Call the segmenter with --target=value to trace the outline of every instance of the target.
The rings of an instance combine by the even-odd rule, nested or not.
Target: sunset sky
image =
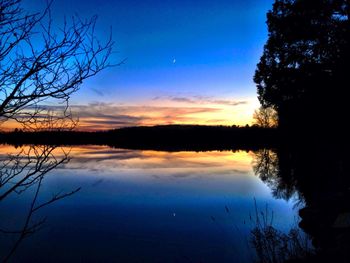
[[[71,98],[72,109],[80,119],[79,128],[89,130],[106,129],[124,126],[168,124],[182,124],[244,125],[251,122],[253,112],[259,105],[256,95],[256,88],[252,80],[256,65],[262,53],[263,46],[267,38],[266,13],[272,6],[272,0],[232,0],[202,1],[144,0],[140,1],[132,0],[57,0],[53,2],[52,13],[55,22],[59,26],[65,16],[70,17],[73,13],[85,18],[97,14],[98,18],[96,34],[102,40],[107,38],[110,27],[112,27],[115,53],[111,57],[111,61],[116,63],[126,58],[125,64],[108,69],[83,84],[80,91]],[[25,9],[34,10],[42,10],[46,3],[42,0],[23,0]]]

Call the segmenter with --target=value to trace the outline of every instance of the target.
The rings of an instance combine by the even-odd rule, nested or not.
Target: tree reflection
[[[253,164],[255,174],[270,187],[275,197],[288,200],[292,197],[296,197],[298,201],[302,202],[304,207],[299,210],[299,214],[301,219],[299,226],[303,231],[311,236],[313,244],[317,250],[316,255],[307,262],[330,262],[334,260],[337,262],[349,262],[350,258],[350,180],[348,169],[346,169],[349,158],[349,152],[344,145],[306,145],[297,145],[286,148],[280,148],[274,151],[265,149],[256,152]]]
[[[311,258],[314,252],[309,238],[297,227],[293,227],[286,233],[275,228],[273,220],[275,214],[266,207],[264,212],[258,208],[255,200],[255,216],[251,217],[251,221],[254,223],[254,227],[251,231],[250,242],[254,248],[259,262],[262,263],[274,263],[295,262],[299,262]]]
[[[281,172],[280,161],[278,157],[278,152],[275,150],[266,149],[262,149],[254,152],[253,167],[254,173],[265,183],[269,186],[272,191],[273,196],[277,198],[288,200],[293,197],[297,197],[301,201],[303,197],[298,196],[298,192],[296,188],[296,183],[293,177],[289,176],[285,178],[283,177]]]
[[[0,235],[11,235],[15,241],[11,245],[9,251],[2,251],[1,258],[1,262],[7,262],[17,249],[24,239],[30,236],[42,228],[47,218],[34,219],[38,211],[51,204],[66,197],[73,195],[81,189],[79,188],[69,192],[61,192],[53,194],[50,199],[40,202],[39,199],[39,194],[45,178],[49,172],[55,169],[59,166],[69,162],[69,153],[61,148],[59,149],[53,146],[30,146],[23,147],[16,153],[1,157],[0,164],[0,202],[4,202],[4,200],[12,195],[20,195],[28,191],[32,196],[29,205],[21,224],[18,219],[19,226],[14,229],[9,229],[5,226],[0,225]]]

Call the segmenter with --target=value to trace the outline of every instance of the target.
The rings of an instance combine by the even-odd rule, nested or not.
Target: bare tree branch
[[[255,124],[261,127],[268,128],[277,127],[278,123],[278,116],[276,110],[270,107],[265,107],[261,106],[259,109],[254,111],[253,117]]]
[[[79,89],[84,80],[95,75],[105,68],[112,66],[108,60],[112,50],[113,43],[111,33],[105,43],[100,42],[95,36],[96,15],[89,20],[84,20],[77,16],[72,17],[69,24],[66,20],[61,29],[53,28],[50,6],[52,2],[49,2],[46,9],[41,13],[28,14],[20,8],[21,0],[0,0],[0,121],[4,122],[10,119],[23,124],[25,128],[40,126],[45,122],[45,116],[49,116],[51,125],[53,118],[74,120],[68,109],[70,96]],[[66,108],[60,117],[50,113],[42,107],[42,102],[47,100],[64,103]],[[66,129],[71,127],[60,127]]]

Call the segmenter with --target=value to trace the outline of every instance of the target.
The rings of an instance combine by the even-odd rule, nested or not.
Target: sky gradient
[[[184,123],[184,124],[233,125],[251,124],[253,112],[259,105],[256,95],[256,88],[252,80],[256,65],[262,53],[263,46],[267,38],[266,13],[271,7],[272,0],[174,1],[164,0],[160,1],[88,0],[60,0],[53,3],[52,12],[55,23],[59,25],[65,16],[70,17],[73,13],[85,18],[97,14],[98,18],[96,33],[99,39],[106,39],[110,28],[115,42],[114,53],[110,60],[115,63],[127,59],[123,65],[111,68],[84,82],[80,90],[71,99],[72,109],[80,119],[79,128],[89,130],[107,129],[124,126]],[[24,8],[31,10],[42,10],[46,2],[41,0],[34,1],[24,0]]]

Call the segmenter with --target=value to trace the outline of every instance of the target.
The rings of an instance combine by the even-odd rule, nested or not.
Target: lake
[[[277,198],[268,182],[262,180],[256,171],[259,164],[259,153],[250,151],[167,152],[146,150],[131,150],[111,148],[106,146],[87,146],[67,147],[31,146],[17,147],[2,144],[0,148],[1,169],[0,200],[0,255],[2,259],[6,258],[11,262],[250,262],[255,259],[255,253],[251,243],[251,231],[255,225],[256,214],[263,215],[272,220],[275,228],[285,232],[299,223],[297,198],[293,194],[288,198]]]

